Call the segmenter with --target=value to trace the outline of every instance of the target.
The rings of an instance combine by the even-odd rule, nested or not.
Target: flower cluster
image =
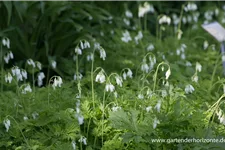
[[[23,81],[23,77],[25,79],[27,79],[27,74],[26,70],[21,69],[23,70],[19,69],[20,68],[16,66],[11,69],[13,77],[14,76],[16,76],[17,81]]]
[[[141,70],[146,73],[150,72],[153,68],[156,63],[156,59],[155,56],[151,56],[151,54],[148,58],[148,62],[149,62],[148,64],[146,58],[144,58],[141,66]]]
[[[132,78],[132,74],[133,74],[131,70],[128,68],[127,67],[127,72],[124,71],[122,77],[123,75],[123,79],[126,80],[127,77]]]
[[[2,39],[2,45],[5,46],[9,49],[10,49],[10,40],[9,39],[5,37],[5,38]]]
[[[97,75],[95,81],[100,83],[104,83],[106,79],[105,78],[104,71],[102,69]]]
[[[193,86],[190,84],[189,84],[185,86],[185,93],[187,94],[191,93],[195,90]]]
[[[21,93],[24,94],[26,94],[28,92],[32,92],[32,90],[29,84],[25,84],[24,86],[23,84],[23,88]]]
[[[12,79],[12,75],[8,72],[5,76],[5,82],[8,83],[6,82],[11,83],[13,78]]]
[[[43,84],[43,80],[45,77],[44,73],[43,72],[39,72],[41,73],[38,73],[38,86],[42,86]]]
[[[201,72],[202,68],[202,65],[198,62],[196,62],[196,65],[195,70],[196,70],[194,75],[192,77],[192,81],[197,83],[198,81],[198,72]]]
[[[32,59],[28,59],[27,62],[28,65],[33,67],[34,68],[38,68],[40,71],[42,68],[42,67],[41,63],[37,61],[35,63]]]
[[[139,42],[137,42],[143,38],[143,35],[141,31],[139,31],[137,36],[134,37],[136,44],[140,43]]]

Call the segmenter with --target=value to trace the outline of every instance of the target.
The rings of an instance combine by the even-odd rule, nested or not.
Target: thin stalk
[[[104,107],[105,103],[105,99],[106,91],[104,90],[103,103],[103,108],[102,112],[103,110],[102,115],[102,146],[103,148],[104,140],[103,136],[104,130],[104,112],[105,114],[104,110],[105,108]]]
[[[4,66],[3,57],[3,53],[2,44],[1,47],[1,56],[0,54],[1,58],[1,92],[3,92],[3,70]]]
[[[95,102],[94,89],[94,73],[93,68],[94,70],[94,51],[93,54],[93,58],[91,68],[91,80],[92,94],[93,107],[95,110]]]

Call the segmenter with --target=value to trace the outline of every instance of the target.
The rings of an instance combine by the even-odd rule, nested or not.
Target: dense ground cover
[[[84,149],[120,150],[175,149],[223,149],[225,145],[225,129],[224,102],[225,80],[223,74],[220,50],[220,44],[201,28],[201,24],[205,24],[216,21],[225,26],[225,8],[222,2],[101,2],[0,2],[0,10],[1,14],[0,31],[1,42],[0,57],[1,66],[0,77],[1,90],[0,99],[0,149],[30,149],[34,150],[51,149],[69,149],[73,150]],[[204,140],[199,142],[187,141],[189,139]],[[153,139],[165,139],[166,141],[157,142]],[[179,141],[179,139],[187,140],[185,142]]]

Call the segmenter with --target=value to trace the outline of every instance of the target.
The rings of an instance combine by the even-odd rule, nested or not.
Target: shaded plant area
[[[225,116],[224,112],[225,82],[220,51],[220,43],[203,30],[201,25],[217,21],[225,27],[225,3],[220,1],[216,2],[203,1],[191,2],[186,1],[178,2],[165,2],[155,1],[151,2],[137,1],[125,2],[111,1],[107,2],[93,1],[88,2],[76,1],[49,2],[41,1],[1,1],[0,6],[0,102],[0,149],[33,150],[53,149],[84,150],[134,150],[177,149],[181,150],[192,149],[216,149],[220,150],[225,147],[223,138],[225,134]]]

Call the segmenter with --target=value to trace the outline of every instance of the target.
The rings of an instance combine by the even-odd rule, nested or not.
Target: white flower
[[[193,11],[197,10],[197,5],[193,3],[188,3],[184,8],[184,9],[187,13],[189,11]]]
[[[195,90],[193,86],[189,84],[185,86],[185,93],[187,94],[191,93]]]
[[[85,40],[84,43],[84,48],[90,48],[90,43],[89,42]]]
[[[127,18],[132,18],[133,16],[132,12],[128,10],[126,10],[125,14]]]
[[[192,65],[188,60],[185,65],[188,66],[186,67],[192,66]]]
[[[87,55],[87,61],[92,61],[93,59],[93,53],[89,54],[91,55]]]
[[[161,100],[159,100],[155,106],[155,109],[159,112],[160,112],[161,104]]]
[[[105,51],[101,46],[99,50],[100,52],[100,59],[101,57],[104,61],[106,57],[106,52]]]
[[[100,71],[97,75],[95,81],[100,83],[104,83],[105,81],[105,76],[103,72],[104,71]]]
[[[105,88],[106,92],[113,92],[115,89],[114,84],[113,86],[110,82],[109,84],[106,84]]]
[[[26,94],[28,92],[32,92],[32,90],[29,84],[26,84],[25,88],[22,90],[22,94]]]
[[[76,150],[76,142],[73,140],[71,144],[72,144],[73,150]]]
[[[203,47],[205,51],[208,47],[209,46],[208,41],[204,41]]]
[[[123,20],[126,25],[129,26],[130,24],[130,20],[126,18],[123,19]]]
[[[115,91],[114,93],[114,97],[117,98],[118,97],[118,93]]]
[[[123,72],[123,78],[125,81],[127,76],[126,72]]]
[[[24,121],[28,120],[28,118],[29,117],[25,116],[23,117]]]
[[[120,85],[118,86],[122,87],[123,80],[122,79],[120,76],[117,76],[115,77],[117,85]]]
[[[147,51],[153,51],[154,49],[154,45],[153,44],[149,44],[147,48]]]
[[[121,107],[117,106],[113,106],[112,109],[113,112],[115,112],[121,109]]]
[[[62,83],[62,78],[59,76],[58,76],[54,78],[54,81],[52,87],[53,85],[53,89],[55,89],[55,87],[61,87],[61,85],[63,82]]]
[[[43,84],[43,80],[45,77],[44,73],[42,72],[41,71],[38,75],[38,86],[42,86]]]
[[[165,90],[160,91],[162,92],[162,97],[166,97],[167,95],[167,91]]]
[[[87,145],[86,138],[82,136],[78,141],[81,142],[83,142],[84,145]]]
[[[180,40],[182,36],[183,32],[179,29],[177,35],[178,40]]]
[[[21,73],[24,79],[27,79],[27,71],[23,69],[22,69]]]
[[[12,77],[10,73],[8,72],[5,76],[5,82],[8,83],[6,82],[11,83],[12,81]]]
[[[5,124],[6,132],[8,132],[10,125],[10,120],[9,119],[5,119],[3,122],[4,126]]]
[[[196,63],[196,71],[201,72],[202,68],[201,64],[197,62]]]
[[[169,16],[163,15],[159,20],[159,24],[167,23],[169,26],[171,22],[171,18]]]
[[[78,55],[82,55],[82,50],[78,47],[75,48],[75,53]]]
[[[7,46],[8,50],[10,47],[10,40],[7,38],[3,38],[2,41],[3,46]]]
[[[132,41],[132,39],[129,32],[126,30],[127,31],[123,32],[123,37],[121,37],[121,39],[123,42],[128,43],[130,41]]]
[[[148,73],[149,69],[150,69],[148,65],[145,63],[144,62],[141,66],[141,70],[144,72]]]
[[[13,59],[14,57],[12,52],[10,51],[7,53],[6,54],[4,57],[5,63],[8,64],[10,59]]]
[[[12,71],[12,75],[15,76],[16,76],[17,81],[23,81],[22,74],[21,75],[21,70],[16,66],[17,67],[13,67],[11,71]]]
[[[84,122],[84,117],[82,116],[78,116],[78,121],[79,125],[82,125]]]
[[[36,66],[33,60],[32,59],[28,59],[27,62],[27,64],[33,66],[34,69]]]
[[[127,75],[129,78],[132,78],[132,72],[129,68],[128,70]]]
[[[144,15],[145,14],[149,12],[155,13],[154,12],[154,7],[148,3],[146,1],[142,7],[140,4],[138,12],[138,17],[143,17]]]
[[[100,44],[96,42],[95,44],[94,42],[94,49],[100,49]]]
[[[166,77],[166,81],[168,79],[171,74],[171,72],[170,68],[169,68],[166,73],[165,75]]]
[[[183,61],[186,57],[186,56],[183,52],[181,55],[181,59],[183,59]]]
[[[194,74],[192,77],[192,81],[197,83],[198,82],[198,78],[197,74]]]
[[[83,76],[81,73],[79,73],[77,74],[79,75],[74,74],[74,80],[78,80],[76,79],[81,80]]]
[[[35,119],[40,115],[36,112],[32,113],[33,120],[34,119]]]
[[[144,99],[144,95],[142,94],[138,94],[138,99]]]
[[[154,129],[158,126],[156,125],[160,123],[158,119],[156,118],[154,118],[153,125],[153,129]]]
[[[84,49],[84,45],[82,41],[80,41],[80,45],[81,49]]]
[[[143,38],[143,35],[141,31],[139,31],[137,36],[135,36],[135,41],[137,45],[139,43],[137,42]]]
[[[147,108],[146,106],[146,111],[149,112],[152,108],[152,106],[148,106]]]
[[[53,60],[52,59],[51,65],[53,69],[56,69],[57,62]]]

